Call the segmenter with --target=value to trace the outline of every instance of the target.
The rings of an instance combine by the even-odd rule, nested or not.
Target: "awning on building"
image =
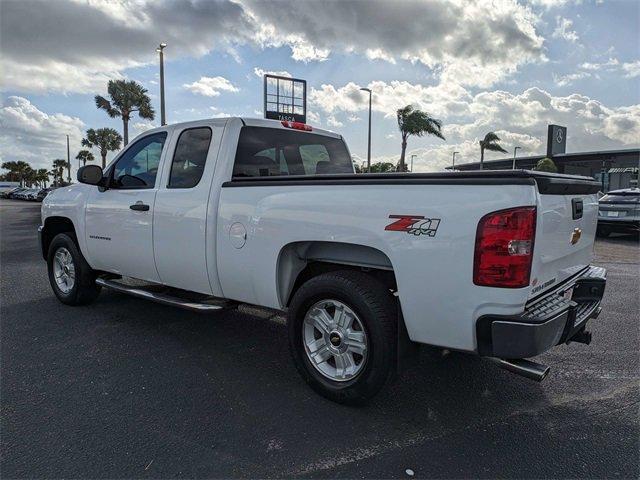
[[[613,168],[609,168],[608,173],[638,173],[639,169],[638,167],[617,167]]]

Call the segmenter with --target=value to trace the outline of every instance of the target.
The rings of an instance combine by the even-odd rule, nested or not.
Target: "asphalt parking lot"
[[[0,200],[1,336],[0,378],[2,478],[164,478],[279,477],[408,478],[407,468],[420,478],[541,478],[639,478],[640,340],[639,318],[640,260],[637,236],[613,236],[596,244],[596,263],[609,269],[602,316],[592,324],[593,344],[562,346],[538,358],[552,367],[550,376],[540,385],[496,368],[491,362],[467,355],[423,348],[416,365],[364,408],[350,408],[334,404],[314,394],[298,376],[290,360],[283,324],[236,311],[210,315],[195,314],[104,291],[91,307],[62,306],[53,296],[36,242],[39,204]]]

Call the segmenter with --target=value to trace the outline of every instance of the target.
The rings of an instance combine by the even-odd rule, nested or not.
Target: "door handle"
[[[129,207],[131,210],[140,211],[148,211],[150,207],[148,206],[150,205],[145,204],[140,201],[139,201]]]

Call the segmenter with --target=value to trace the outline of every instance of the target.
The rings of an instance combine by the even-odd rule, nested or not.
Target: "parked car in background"
[[[12,198],[15,199],[19,198],[19,195],[23,193],[26,189],[27,190],[25,187],[21,187],[13,191],[9,194],[8,198]]]
[[[18,182],[2,181],[0,183],[0,197],[4,198],[8,198],[4,195],[20,187],[20,183]]]
[[[40,190],[37,194],[36,197],[36,201],[42,202],[47,195],[52,191],[55,189],[52,187],[48,187],[50,188],[45,188]]]
[[[640,188],[627,188],[629,189],[614,190],[609,192],[599,200],[599,207],[597,235],[605,237],[614,232],[622,233],[635,232],[640,231]]]
[[[21,190],[16,192],[13,194],[12,194],[11,198],[22,200],[26,200],[26,196],[29,191],[29,189],[27,188],[22,188]]]
[[[39,193],[41,189],[39,188],[31,188],[26,194],[26,198],[24,199],[31,201],[36,201],[38,193]]]
[[[4,191],[0,193],[0,198],[13,198],[13,195],[23,190],[23,188],[21,187],[15,187],[8,190]]]

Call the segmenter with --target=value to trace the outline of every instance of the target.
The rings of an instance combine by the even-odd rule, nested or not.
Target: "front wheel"
[[[49,280],[56,297],[63,303],[69,305],[85,305],[94,301],[100,292],[100,288],[95,282],[96,275],[84,258],[73,239],[68,234],[62,233],[55,236],[50,245],[47,259]]]
[[[345,270],[318,275],[301,286],[292,299],[288,315],[289,345],[297,369],[308,384],[320,394],[336,402],[348,404],[360,404],[372,397],[383,387],[393,372],[396,362],[396,312],[395,300],[387,288],[371,276],[361,272]]]

